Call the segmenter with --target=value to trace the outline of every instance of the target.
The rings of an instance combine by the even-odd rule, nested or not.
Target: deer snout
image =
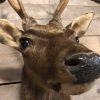
[[[75,75],[76,79],[77,79],[76,83],[85,83],[94,81],[94,80],[100,76],[100,56],[98,54],[94,53],[78,53],[80,54],[75,54],[70,57],[67,57],[65,60],[65,64],[67,68],[67,70],[68,68],[70,72],[74,75]]]

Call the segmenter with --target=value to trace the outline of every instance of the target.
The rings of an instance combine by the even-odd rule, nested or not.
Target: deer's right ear
[[[17,48],[18,46],[18,42],[17,42],[19,37],[20,37],[22,33],[10,22],[9,21],[4,19],[0,19],[0,43],[10,46],[14,48]]]
[[[79,37],[83,36],[86,32],[94,16],[94,14],[92,13],[89,13],[82,15],[74,19],[71,24],[66,27],[67,28],[69,28],[74,31],[74,35],[77,37]]]

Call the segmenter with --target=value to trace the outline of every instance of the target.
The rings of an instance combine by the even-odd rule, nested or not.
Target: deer
[[[21,0],[8,0],[8,1],[11,6],[19,16],[21,18],[23,30],[18,29],[14,24],[9,21],[5,19],[0,19],[0,43],[11,47],[17,50],[22,54],[24,62],[24,64],[22,72],[22,80],[20,90],[20,100],[71,100],[71,95],[76,95],[81,94],[89,90],[93,85],[96,79],[100,78],[100,55],[89,49],[85,46],[79,42],[79,38],[81,38],[86,32],[94,16],[92,12],[84,14],[76,18],[69,24],[65,27],[62,25],[61,16],[64,10],[68,4],[69,0],[60,0],[58,5],[53,14],[53,16],[51,20],[45,25],[38,24],[34,17],[30,17],[26,12],[22,2]]]

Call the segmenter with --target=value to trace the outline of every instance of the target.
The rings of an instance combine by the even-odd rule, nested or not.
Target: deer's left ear
[[[10,22],[9,21],[4,19],[0,19],[0,43],[10,46],[14,48],[17,48],[18,46],[18,40],[22,33],[21,31],[18,31],[20,30],[16,28],[15,25],[14,25]]]
[[[69,26],[65,28],[69,28],[74,31],[74,35],[78,37],[80,37],[84,35],[88,28],[94,16],[94,14],[92,13],[87,13],[89,14],[85,14],[78,17],[74,19],[70,25],[67,25]]]

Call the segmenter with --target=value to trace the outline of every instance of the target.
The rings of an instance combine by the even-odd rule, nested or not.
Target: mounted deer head
[[[2,19],[0,21],[0,42],[4,44],[12,47],[18,50],[22,53],[24,60],[24,66],[22,74],[21,98],[21,100],[68,100],[70,99],[69,95],[82,93],[88,90],[95,79],[97,79],[100,75],[100,56],[87,48],[83,45],[79,43],[79,38],[84,35],[90,24],[92,19],[93,19],[93,13],[89,13],[81,16],[75,19],[68,25],[64,28],[61,22],[60,16],[67,5],[69,0],[60,0],[60,1],[53,15],[53,17],[47,25],[39,25],[34,18],[28,16],[22,4],[21,0],[8,0],[10,4],[20,17],[22,20],[22,24],[24,31],[21,31],[17,28],[10,22],[6,20]]]

